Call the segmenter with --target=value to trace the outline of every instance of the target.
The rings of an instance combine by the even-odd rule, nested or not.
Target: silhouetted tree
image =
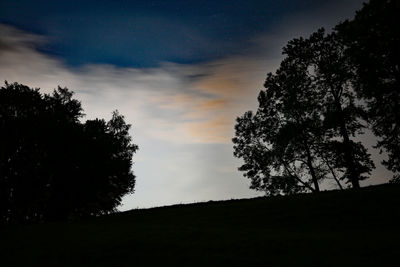
[[[37,221],[65,219],[71,217],[97,215],[113,212],[124,194],[134,192],[135,178],[131,169],[133,155],[138,147],[132,143],[128,131],[130,126],[125,123],[123,116],[115,112],[109,122],[97,119],[81,123],[80,119],[83,115],[80,102],[72,98],[74,94],[66,88],[58,88],[50,95],[43,95],[39,91],[17,83],[11,84],[6,83],[0,90],[0,222],[6,223],[26,221]]]
[[[400,41],[400,31],[398,25],[398,17],[400,13],[400,1],[396,0],[372,0],[357,12],[353,20],[343,22],[336,27],[336,29],[341,40],[346,46],[346,55],[349,59],[354,71],[353,81],[354,88],[358,94],[367,104],[369,121],[374,134],[380,138],[377,144],[378,147],[387,151],[389,159],[383,163],[390,170],[396,174],[394,178],[400,179],[400,88],[399,84],[400,76],[400,57],[399,53]]]
[[[289,194],[310,190],[314,192],[314,188],[310,186],[308,181],[303,180],[300,173],[304,171],[304,167],[296,166],[296,160],[291,158],[289,153],[285,154],[282,148],[278,145],[274,146],[273,142],[278,134],[279,130],[278,128],[281,122],[277,116],[267,121],[260,121],[260,114],[253,114],[250,110],[241,117],[237,118],[237,123],[235,127],[236,135],[233,139],[234,145],[234,155],[244,160],[245,164],[238,169],[244,172],[244,176],[251,180],[251,184],[250,188],[265,192],[266,195]]]
[[[245,164],[239,168],[252,182],[251,188],[265,191],[269,194],[298,192],[306,190],[319,191],[319,182],[326,178],[332,178],[342,187],[339,181],[345,179],[355,188],[359,188],[359,180],[365,179],[364,173],[369,173],[374,166],[367,151],[360,142],[355,142],[349,137],[361,132],[364,126],[359,122],[363,114],[363,109],[355,104],[355,97],[350,86],[349,66],[343,53],[343,48],[334,34],[327,35],[322,28],[307,39],[302,38],[291,40],[282,51],[286,56],[275,74],[268,73],[265,85],[266,90],[260,92],[258,97],[259,107],[256,113],[249,112],[237,119],[235,139],[233,138],[235,156],[244,159]]]
[[[324,126],[326,129],[330,142],[328,146],[329,150],[334,153],[335,167],[344,170],[344,176],[352,185],[355,189],[359,187],[359,181],[367,178],[363,173],[369,173],[375,167],[366,149],[361,142],[356,142],[350,139],[357,134],[361,134],[365,126],[361,123],[361,119],[365,117],[365,113],[362,107],[356,104],[354,92],[351,85],[352,72],[348,59],[344,53],[344,46],[338,39],[335,33],[326,35],[323,28],[314,33],[307,39],[296,39],[290,42],[285,51],[288,57],[297,57],[302,63],[307,65],[308,73],[316,87],[316,89],[319,93],[323,111]]]
[[[233,139],[234,145],[234,155],[244,159],[245,164],[238,169],[245,172],[246,177],[250,178],[252,183],[251,188],[264,191],[268,194],[288,194],[307,190],[312,191],[319,191],[319,184],[322,179],[327,178],[328,172],[333,171],[333,177],[341,187],[340,183],[336,176],[333,168],[329,169],[320,155],[323,154],[322,145],[324,133],[320,114],[321,110],[318,96],[311,79],[307,74],[307,66],[292,57],[286,57],[275,74],[269,73],[264,84],[266,91],[261,91],[258,97],[259,107],[256,113],[248,112],[243,116],[237,119],[237,123],[235,127],[236,135]],[[324,159],[328,160],[328,154]]]

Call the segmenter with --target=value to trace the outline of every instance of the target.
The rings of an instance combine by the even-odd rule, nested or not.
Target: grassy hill
[[[357,191],[337,191],[282,197],[261,198],[180,205],[142,210],[134,210],[109,216],[76,222],[12,226],[0,229],[0,244],[1,266],[144,266],[152,265],[179,266],[231,265],[294,266],[400,266],[400,186],[383,185],[370,187]]]

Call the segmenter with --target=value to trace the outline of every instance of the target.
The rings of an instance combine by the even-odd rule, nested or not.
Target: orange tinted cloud
[[[219,117],[210,119],[205,121],[187,124],[185,128],[193,139],[194,142],[199,143],[226,143],[230,142],[231,137],[232,133],[232,122],[223,116]]]
[[[191,71],[193,75],[206,69],[208,74],[200,76],[193,81],[186,84],[185,90],[178,93],[167,95],[156,95],[152,100],[157,108],[164,110],[165,113],[171,112],[175,112],[175,122],[182,132],[186,133],[188,138],[187,142],[199,143],[230,143],[232,138],[235,118],[250,109],[254,108],[257,95],[262,85],[266,71],[265,66],[266,63],[259,59],[237,57],[206,64],[200,64],[197,69],[192,67]]]

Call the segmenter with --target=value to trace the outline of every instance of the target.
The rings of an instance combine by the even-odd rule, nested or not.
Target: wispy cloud
[[[1,38],[0,78],[11,82],[15,81],[42,88],[46,93],[58,85],[67,87],[75,91],[78,99],[82,100],[88,118],[97,117],[107,117],[111,110],[118,108],[127,118],[151,136],[173,142],[188,143],[228,143],[232,135],[232,125],[234,118],[244,110],[250,103],[254,102],[254,97],[260,88],[264,76],[267,69],[263,60],[254,58],[234,57],[204,64],[184,65],[169,63],[162,64],[157,68],[142,69],[128,68],[120,68],[108,65],[89,65],[78,68],[68,68],[60,59],[38,52],[37,47],[43,45],[46,41],[43,37],[24,32],[5,25],[1,25],[3,34]]]

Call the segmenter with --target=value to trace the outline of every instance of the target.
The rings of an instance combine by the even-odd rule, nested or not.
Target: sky
[[[235,118],[247,111],[257,109],[257,96],[268,72],[274,72],[282,59],[281,49],[290,39],[308,35],[322,26],[329,30],[337,23],[353,16],[355,11],[362,7],[362,0],[317,0],[245,1],[241,0],[195,1],[34,1],[1,0],[0,7],[0,80],[25,84],[31,87],[40,87],[42,92],[50,92],[59,85],[73,90],[77,99],[81,101],[86,115],[85,119],[101,118],[110,119],[112,111],[118,109],[132,126],[131,135],[140,148],[135,156],[133,169],[136,176],[135,193],[124,197],[120,210],[224,199],[233,199],[255,197],[263,194],[248,189],[250,183],[237,169],[243,162],[233,157],[233,146],[231,140],[234,135]],[[383,156],[371,147],[376,140],[368,134],[359,138],[365,142],[373,156],[377,168],[363,185],[385,183],[392,176],[379,163]],[[323,188],[328,189],[334,188],[333,183],[327,182]]]

